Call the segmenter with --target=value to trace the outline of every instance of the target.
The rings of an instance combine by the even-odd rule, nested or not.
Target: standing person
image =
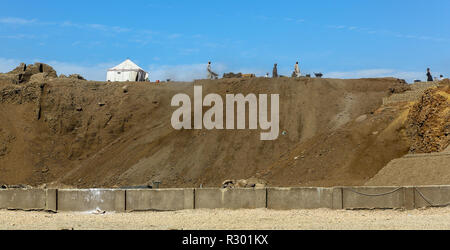
[[[295,77],[300,77],[301,75],[301,73],[299,67],[299,62],[296,62],[295,67],[294,73]]]
[[[278,78],[277,65],[278,64],[274,64],[273,73],[273,78]]]
[[[211,75],[212,71],[211,67],[211,63],[209,60],[207,68],[208,79],[212,79],[212,73]]]
[[[427,81],[430,82],[434,81],[433,80],[432,73],[431,75],[430,68],[427,68],[427,75],[426,73],[427,77]]]
[[[212,71],[211,67],[211,63],[209,60],[207,68],[208,78],[209,79],[211,80],[219,78],[218,77],[218,75]]]

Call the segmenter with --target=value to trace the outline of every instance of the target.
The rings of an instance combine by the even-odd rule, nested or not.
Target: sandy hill
[[[379,110],[383,98],[390,95],[390,91],[404,83],[394,78],[349,80],[329,79],[293,79],[289,78],[271,79],[258,78],[250,79],[226,79],[215,81],[198,81],[194,83],[165,83],[158,85],[146,83],[112,83],[83,81],[76,78],[57,78],[47,73],[52,71],[38,72],[23,83],[15,75],[1,79],[11,79],[0,83],[0,183],[37,185],[52,182],[80,187],[103,187],[141,185],[153,180],[161,180],[166,187],[203,186],[217,186],[227,179],[264,178],[272,185],[296,185],[317,184],[326,185],[362,183],[376,174],[381,167],[393,159],[403,156],[409,149],[402,133],[396,133],[400,126],[397,117],[403,113],[403,107],[395,107]],[[170,119],[174,108],[169,105],[174,94],[185,93],[193,96],[193,85],[202,85],[204,94],[215,93],[224,96],[228,93],[280,94],[280,123],[282,135],[275,141],[259,141],[260,130],[224,131],[191,130],[177,131],[170,126]],[[294,164],[290,161],[297,157],[304,156]]]
[[[407,86],[403,81],[392,78],[347,80],[333,79],[290,78],[268,79],[263,78],[208,80],[185,83],[180,82],[156,84],[144,83],[112,83],[84,81],[81,76],[58,77],[50,66],[38,63],[29,67],[23,64],[8,74],[0,74],[0,184],[27,184],[35,186],[48,183],[81,187],[113,187],[143,185],[155,180],[162,181],[162,187],[177,187],[220,186],[224,180],[256,178],[263,179],[273,186],[310,186],[363,185],[375,177],[380,180],[386,164],[409,153],[441,152],[448,144],[447,89],[437,88],[428,91],[417,103],[399,100],[395,95],[405,96],[405,91],[422,92],[427,88]],[[170,106],[173,95],[184,93],[193,96],[194,85],[203,85],[203,94],[216,93],[223,97],[227,94],[280,94],[280,138],[274,141],[260,141],[260,130],[227,130],[219,131],[197,130],[174,130],[171,125],[171,117],[176,108]],[[393,184],[391,180],[385,177],[380,183]],[[382,106],[383,99],[391,101]]]

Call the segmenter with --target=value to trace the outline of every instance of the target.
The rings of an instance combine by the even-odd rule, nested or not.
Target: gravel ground
[[[105,214],[73,213],[59,213],[55,214],[43,212],[4,211],[0,211],[0,230],[20,229],[47,230],[72,230],[122,229],[139,230],[144,229],[153,230],[180,229],[191,230],[240,229],[250,230],[255,229],[267,230],[278,229],[308,230],[313,229],[398,229],[450,229],[450,208],[431,209],[408,211],[383,210],[367,211],[337,211],[324,209],[318,210],[304,210],[278,211],[261,209],[255,210],[239,210],[235,211],[223,210],[191,210],[172,212],[109,213]]]

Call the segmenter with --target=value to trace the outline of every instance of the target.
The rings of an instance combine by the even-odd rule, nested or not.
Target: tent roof
[[[129,59],[128,59],[123,62],[115,67],[114,67],[108,70],[110,71],[145,71]]]

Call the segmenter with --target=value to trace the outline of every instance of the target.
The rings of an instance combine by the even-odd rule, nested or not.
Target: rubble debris
[[[67,78],[70,78],[80,80],[86,80],[84,77],[78,74],[72,74]]]
[[[405,80],[399,79],[399,83],[394,86],[389,88],[389,93],[392,94],[396,94],[403,93],[412,89],[410,85],[407,84]]]
[[[427,90],[418,103],[414,105],[408,117],[408,126],[407,130],[408,134],[412,139],[411,153],[427,153],[440,152],[444,150],[449,146],[450,142],[450,86],[442,86],[436,89],[431,89]]]
[[[223,78],[242,78],[243,74],[242,76],[242,73],[238,73],[236,74],[232,72],[228,73],[225,73],[223,76]]]
[[[227,180],[223,182],[222,187],[223,188],[233,189],[234,188],[263,188],[267,186],[267,182],[264,180],[256,178],[252,178],[245,180],[246,179],[236,180]]]

